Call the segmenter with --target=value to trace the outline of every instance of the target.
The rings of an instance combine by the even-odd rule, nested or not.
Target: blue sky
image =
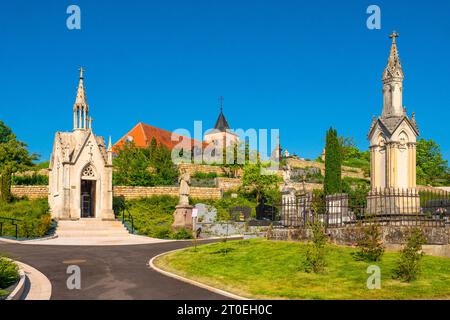
[[[49,157],[55,132],[72,130],[72,108],[75,98],[79,66],[86,67],[85,82],[95,133],[118,140],[139,121],[170,130],[185,128],[193,130],[193,120],[203,120],[205,128],[213,126],[219,111],[219,96],[224,96],[224,112],[232,128],[280,128],[281,144],[291,152],[306,158],[314,158],[322,152],[325,130],[332,125],[341,134],[352,136],[360,148],[367,149],[366,135],[373,116],[381,113],[381,75],[389,53],[390,41],[387,36],[394,29],[399,32],[398,46],[406,78],[404,84],[404,104],[410,113],[414,110],[422,137],[435,139],[441,145],[446,159],[450,159],[450,143],[448,131],[450,98],[450,3],[444,0],[416,1],[338,1],[190,0],[146,1],[142,0],[112,1],[59,0],[31,1],[2,1],[0,8],[0,94],[0,118],[45,161]],[[381,7],[382,30],[369,30],[366,26],[366,8],[373,3]],[[71,3],[81,7],[81,30],[68,30],[66,26],[66,9]]]

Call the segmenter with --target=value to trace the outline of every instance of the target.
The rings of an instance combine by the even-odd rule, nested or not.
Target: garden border
[[[187,249],[185,248],[178,249],[169,251],[156,255],[149,260],[148,266],[154,270],[164,275],[184,282],[207,290],[217,294],[223,295],[223,296],[237,300],[251,300],[251,299],[240,296],[221,289],[216,288],[194,280],[163,270],[155,266],[154,261],[158,258],[162,256],[170,254],[179,251]]]
[[[23,294],[25,289],[26,278],[26,274],[22,268],[20,268],[19,271],[19,280],[16,286],[13,291],[9,294],[5,300],[21,300]],[[16,265],[20,266],[15,262],[17,261],[10,260],[13,261]]]

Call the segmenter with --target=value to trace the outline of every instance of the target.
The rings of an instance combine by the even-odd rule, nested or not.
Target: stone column
[[[397,167],[398,163],[397,162],[398,145],[395,143],[394,143],[391,148],[392,156],[391,158],[392,160],[391,166],[392,170],[392,186],[393,188],[397,188],[398,184],[397,183],[397,176],[398,172]]]
[[[411,188],[416,188],[416,144],[412,144],[412,173],[411,171],[412,177],[412,184]]]
[[[386,176],[385,180],[385,186],[383,187],[388,187],[388,189],[391,185],[391,145],[387,143],[386,142],[385,159],[385,172]]]
[[[83,118],[84,116],[83,124],[83,128],[86,129],[87,129],[87,122],[86,124],[87,120],[87,114],[85,106],[83,109]]]
[[[370,148],[371,162],[371,174],[370,172],[371,178],[371,188],[373,189],[377,187],[376,170],[376,164],[377,166],[376,159],[376,154],[377,150],[375,146],[371,146]]]
[[[77,127],[77,112],[78,108],[77,107],[74,109],[73,116],[73,129],[76,129]]]
[[[104,174],[102,183],[101,206],[101,210],[100,214],[102,220],[115,220],[115,215],[113,209],[113,199],[112,176],[112,165],[106,165],[104,169]]]

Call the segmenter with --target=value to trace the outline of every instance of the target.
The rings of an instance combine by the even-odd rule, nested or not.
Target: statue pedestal
[[[184,228],[190,230],[194,229],[193,228],[192,213],[193,206],[189,205],[190,204],[182,205],[184,204],[180,204],[176,206],[176,209],[173,215],[174,215],[174,223],[172,224],[172,228],[176,230]]]

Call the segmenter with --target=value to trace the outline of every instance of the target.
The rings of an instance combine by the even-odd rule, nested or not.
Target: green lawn
[[[355,260],[352,254],[358,250],[348,247],[329,245],[327,249],[327,268],[324,274],[305,273],[302,268],[307,244],[297,242],[271,241],[259,239],[231,241],[200,246],[195,250],[190,248],[163,256],[156,260],[156,265],[165,270],[250,298],[273,299],[450,299],[450,259],[438,257],[425,256],[422,261],[422,272],[416,282],[406,283],[391,279],[399,254],[392,252],[385,252],[381,262],[371,263]],[[367,290],[367,267],[373,263],[381,268],[381,290]]]

